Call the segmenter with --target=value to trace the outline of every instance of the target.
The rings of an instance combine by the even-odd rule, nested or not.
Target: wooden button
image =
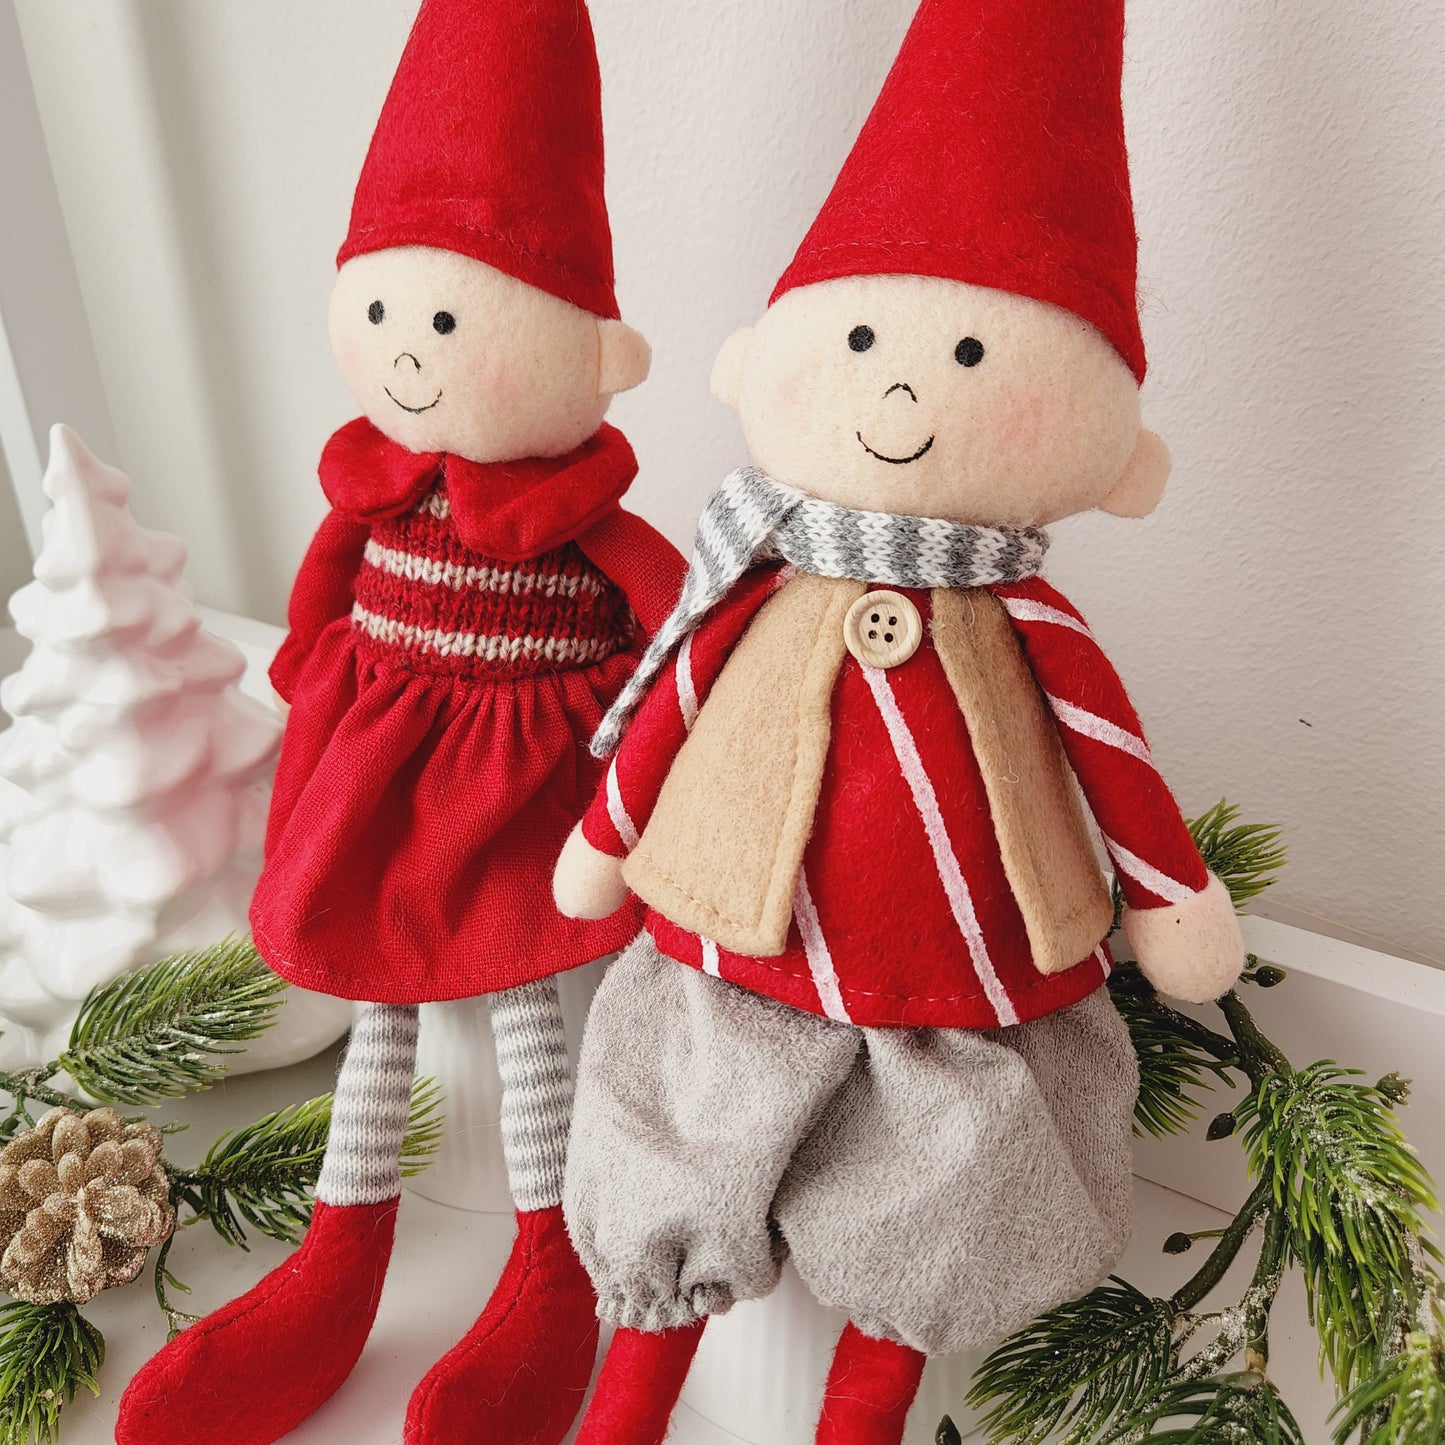
[[[922,619],[916,606],[902,594],[889,590],[866,593],[849,611],[844,622],[844,639],[849,652],[863,665],[888,670],[908,661],[917,651],[923,636]]]

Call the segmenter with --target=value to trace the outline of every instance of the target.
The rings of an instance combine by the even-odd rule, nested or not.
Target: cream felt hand
[[[1123,926],[1142,973],[1162,993],[1186,1002],[1206,1004],[1222,996],[1235,984],[1245,964],[1245,949],[1239,921],[1228,891],[1220,879],[1211,874],[1208,886],[1181,903],[1160,908],[1124,911]]]
[[[597,920],[610,916],[627,901],[628,889],[622,877],[623,860],[604,853],[592,846],[583,835],[582,827],[579,823],[569,835],[554,871],[553,892],[558,909],[564,916],[581,920]]]

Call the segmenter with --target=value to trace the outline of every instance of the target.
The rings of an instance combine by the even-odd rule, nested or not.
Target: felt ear
[[[652,355],[650,345],[640,333],[619,320],[599,319],[600,362],[598,390],[600,395],[610,396],[631,390],[645,381],[649,373]]]
[[[736,330],[723,345],[714,364],[710,380],[710,391],[715,398],[731,408],[737,408],[745,357],[754,333],[752,327]]]
[[[1120,479],[1098,505],[1101,510],[1120,517],[1144,518],[1155,510],[1162,498],[1172,465],[1167,445],[1155,433],[1141,429],[1135,449]]]

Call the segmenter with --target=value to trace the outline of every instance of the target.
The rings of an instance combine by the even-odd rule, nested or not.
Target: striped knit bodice
[[[472,551],[457,536],[443,483],[409,513],[374,524],[356,582],[352,623],[363,649],[394,659],[399,652],[412,670],[474,677],[525,676],[575,669],[597,663],[630,645],[637,625],[624,594],[593,566],[574,542],[522,562],[506,562]]]

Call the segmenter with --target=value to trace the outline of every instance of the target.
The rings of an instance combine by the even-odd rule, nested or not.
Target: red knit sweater
[[[386,657],[400,651],[414,670],[474,677],[530,675],[592,665],[630,646],[637,626],[625,594],[593,564],[573,541],[524,561],[508,562],[477,552],[463,544],[453,523],[444,480],[410,512],[373,523],[356,579],[352,624],[362,635],[361,650]]]

